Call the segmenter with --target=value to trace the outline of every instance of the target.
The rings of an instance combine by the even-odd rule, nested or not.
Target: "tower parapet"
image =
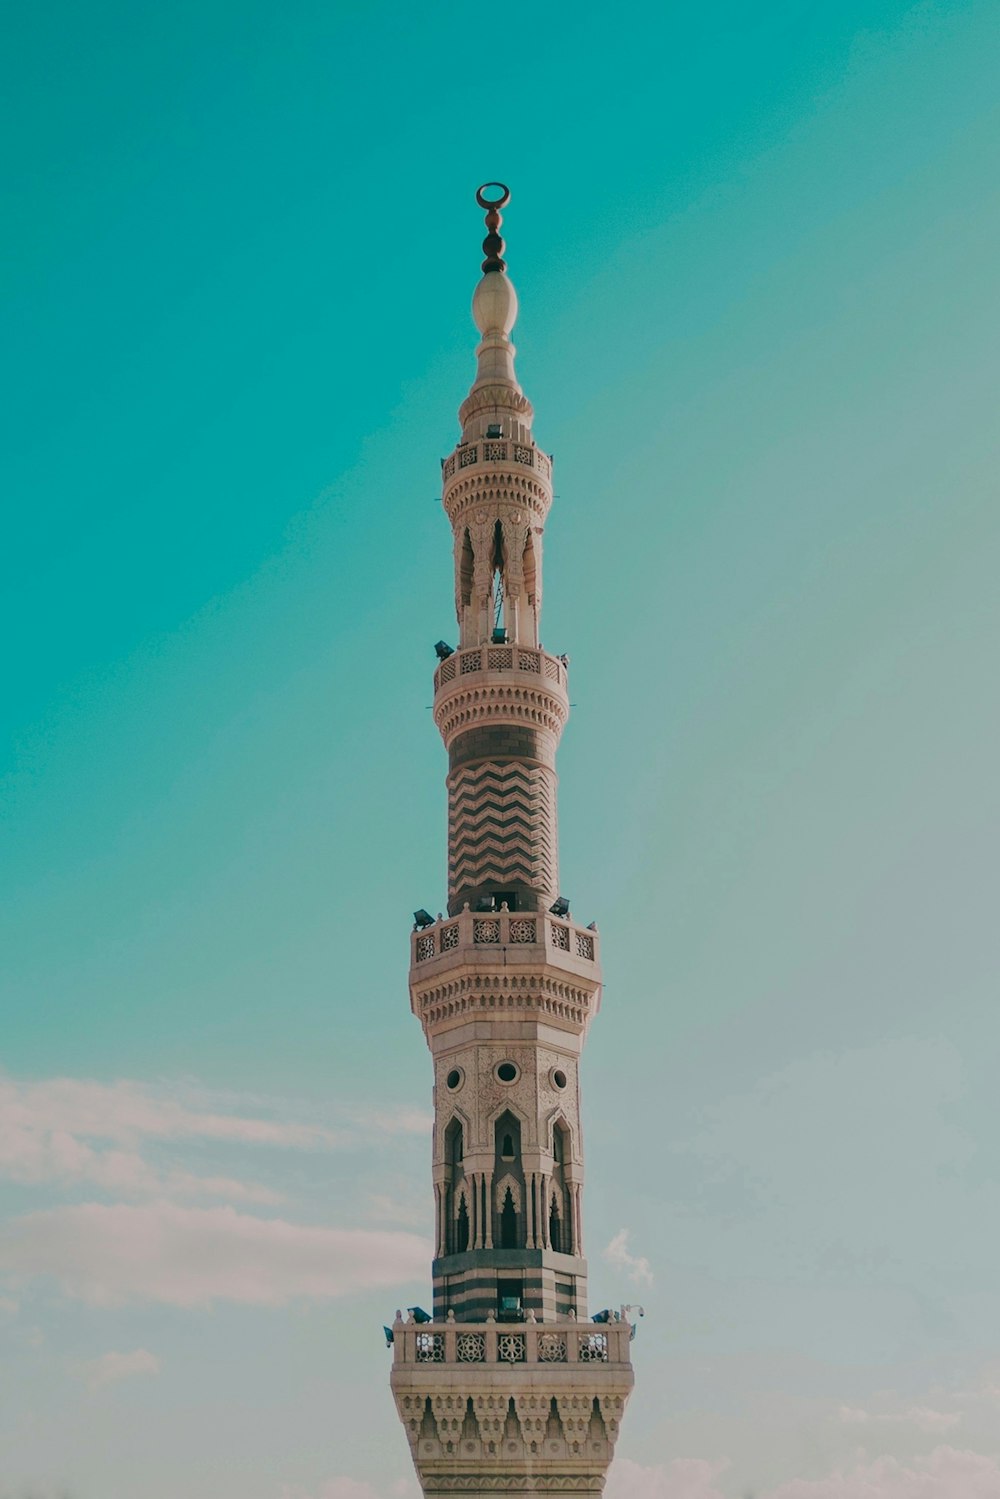
[[[432,1321],[395,1324],[392,1386],[425,1494],[507,1492],[593,1495],[602,1488],[632,1381],[628,1323],[610,1316],[599,1328],[587,1321],[587,1266],[583,1250],[583,1156],[579,1056],[602,992],[597,928],[574,923],[559,890],[555,754],[569,713],[567,657],[549,654],[540,644],[543,531],[552,500],[552,460],[533,442],[533,410],[516,380],[511,334],[517,314],[517,296],[506,273],[499,217],[510,196],[502,184],[487,184],[476,196],[487,215],[483,273],[472,303],[479,334],[476,380],[460,410],[461,440],[442,466],[444,508],[453,529],[458,649],[441,646],[434,681],[434,718],[448,753],[448,915],[419,922],[411,937],[410,998],[434,1062],[433,1179],[435,1206]]]

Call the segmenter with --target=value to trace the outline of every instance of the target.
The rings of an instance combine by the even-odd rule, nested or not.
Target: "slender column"
[[[493,1249],[493,1172],[488,1170],[484,1175],[484,1200],[485,1214],[484,1221],[485,1233],[484,1240],[485,1248]]]
[[[541,1225],[541,1246],[546,1249],[550,1248],[549,1239],[549,1177],[543,1173],[541,1177],[541,1196],[542,1202]]]

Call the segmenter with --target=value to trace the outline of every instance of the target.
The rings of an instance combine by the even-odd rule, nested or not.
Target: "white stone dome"
[[[472,308],[473,318],[482,336],[492,333],[509,335],[516,320],[518,309],[517,295],[513,285],[505,273],[498,271],[492,271],[484,274],[477,286],[473,297]]]

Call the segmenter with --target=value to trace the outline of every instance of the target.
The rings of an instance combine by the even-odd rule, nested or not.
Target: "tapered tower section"
[[[461,441],[443,464],[443,503],[453,531],[458,648],[439,647],[433,714],[448,753],[448,916],[415,928],[411,940],[410,997],[433,1057],[435,1118],[433,1152],[436,1246],[432,1322],[396,1321],[392,1386],[425,1494],[596,1493],[602,1488],[632,1379],[629,1323],[613,1317],[597,1326],[587,1320],[587,1275],[582,1228],[583,1159],[578,1068],[584,1038],[601,996],[597,930],[576,925],[559,895],[555,755],[568,710],[566,657],[548,654],[540,644],[543,532],[552,497],[552,460],[534,444],[531,406],[516,380],[512,334],[518,302],[504,262],[499,213],[510,197],[502,184],[489,184],[476,195],[486,214],[483,273],[472,302],[479,335],[477,378],[460,409]]]

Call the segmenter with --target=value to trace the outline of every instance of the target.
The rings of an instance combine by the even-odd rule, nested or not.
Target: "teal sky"
[[[0,1499],[414,1499],[379,1329],[395,1306],[428,1296],[430,1065],[405,995],[410,912],[444,905],[444,756],[429,714],[434,639],[453,636],[450,534],[439,504],[439,469],[475,368],[469,303],[480,261],[479,182],[509,181],[508,262],[521,299],[517,368],[556,466],[556,502],[546,536],[545,645],[571,654],[574,712],[559,755],[562,880],[576,915],[600,922],[607,990],[585,1054],[586,1232],[595,1306],[644,1301],[632,1402],[608,1499],[996,1499],[1000,1494],[1000,1173],[997,1162],[1000,509],[997,503],[1000,10],[986,0],[497,8],[360,3],[50,4],[10,13],[0,67],[0,150],[10,209],[3,234],[3,822],[0,869]]]

